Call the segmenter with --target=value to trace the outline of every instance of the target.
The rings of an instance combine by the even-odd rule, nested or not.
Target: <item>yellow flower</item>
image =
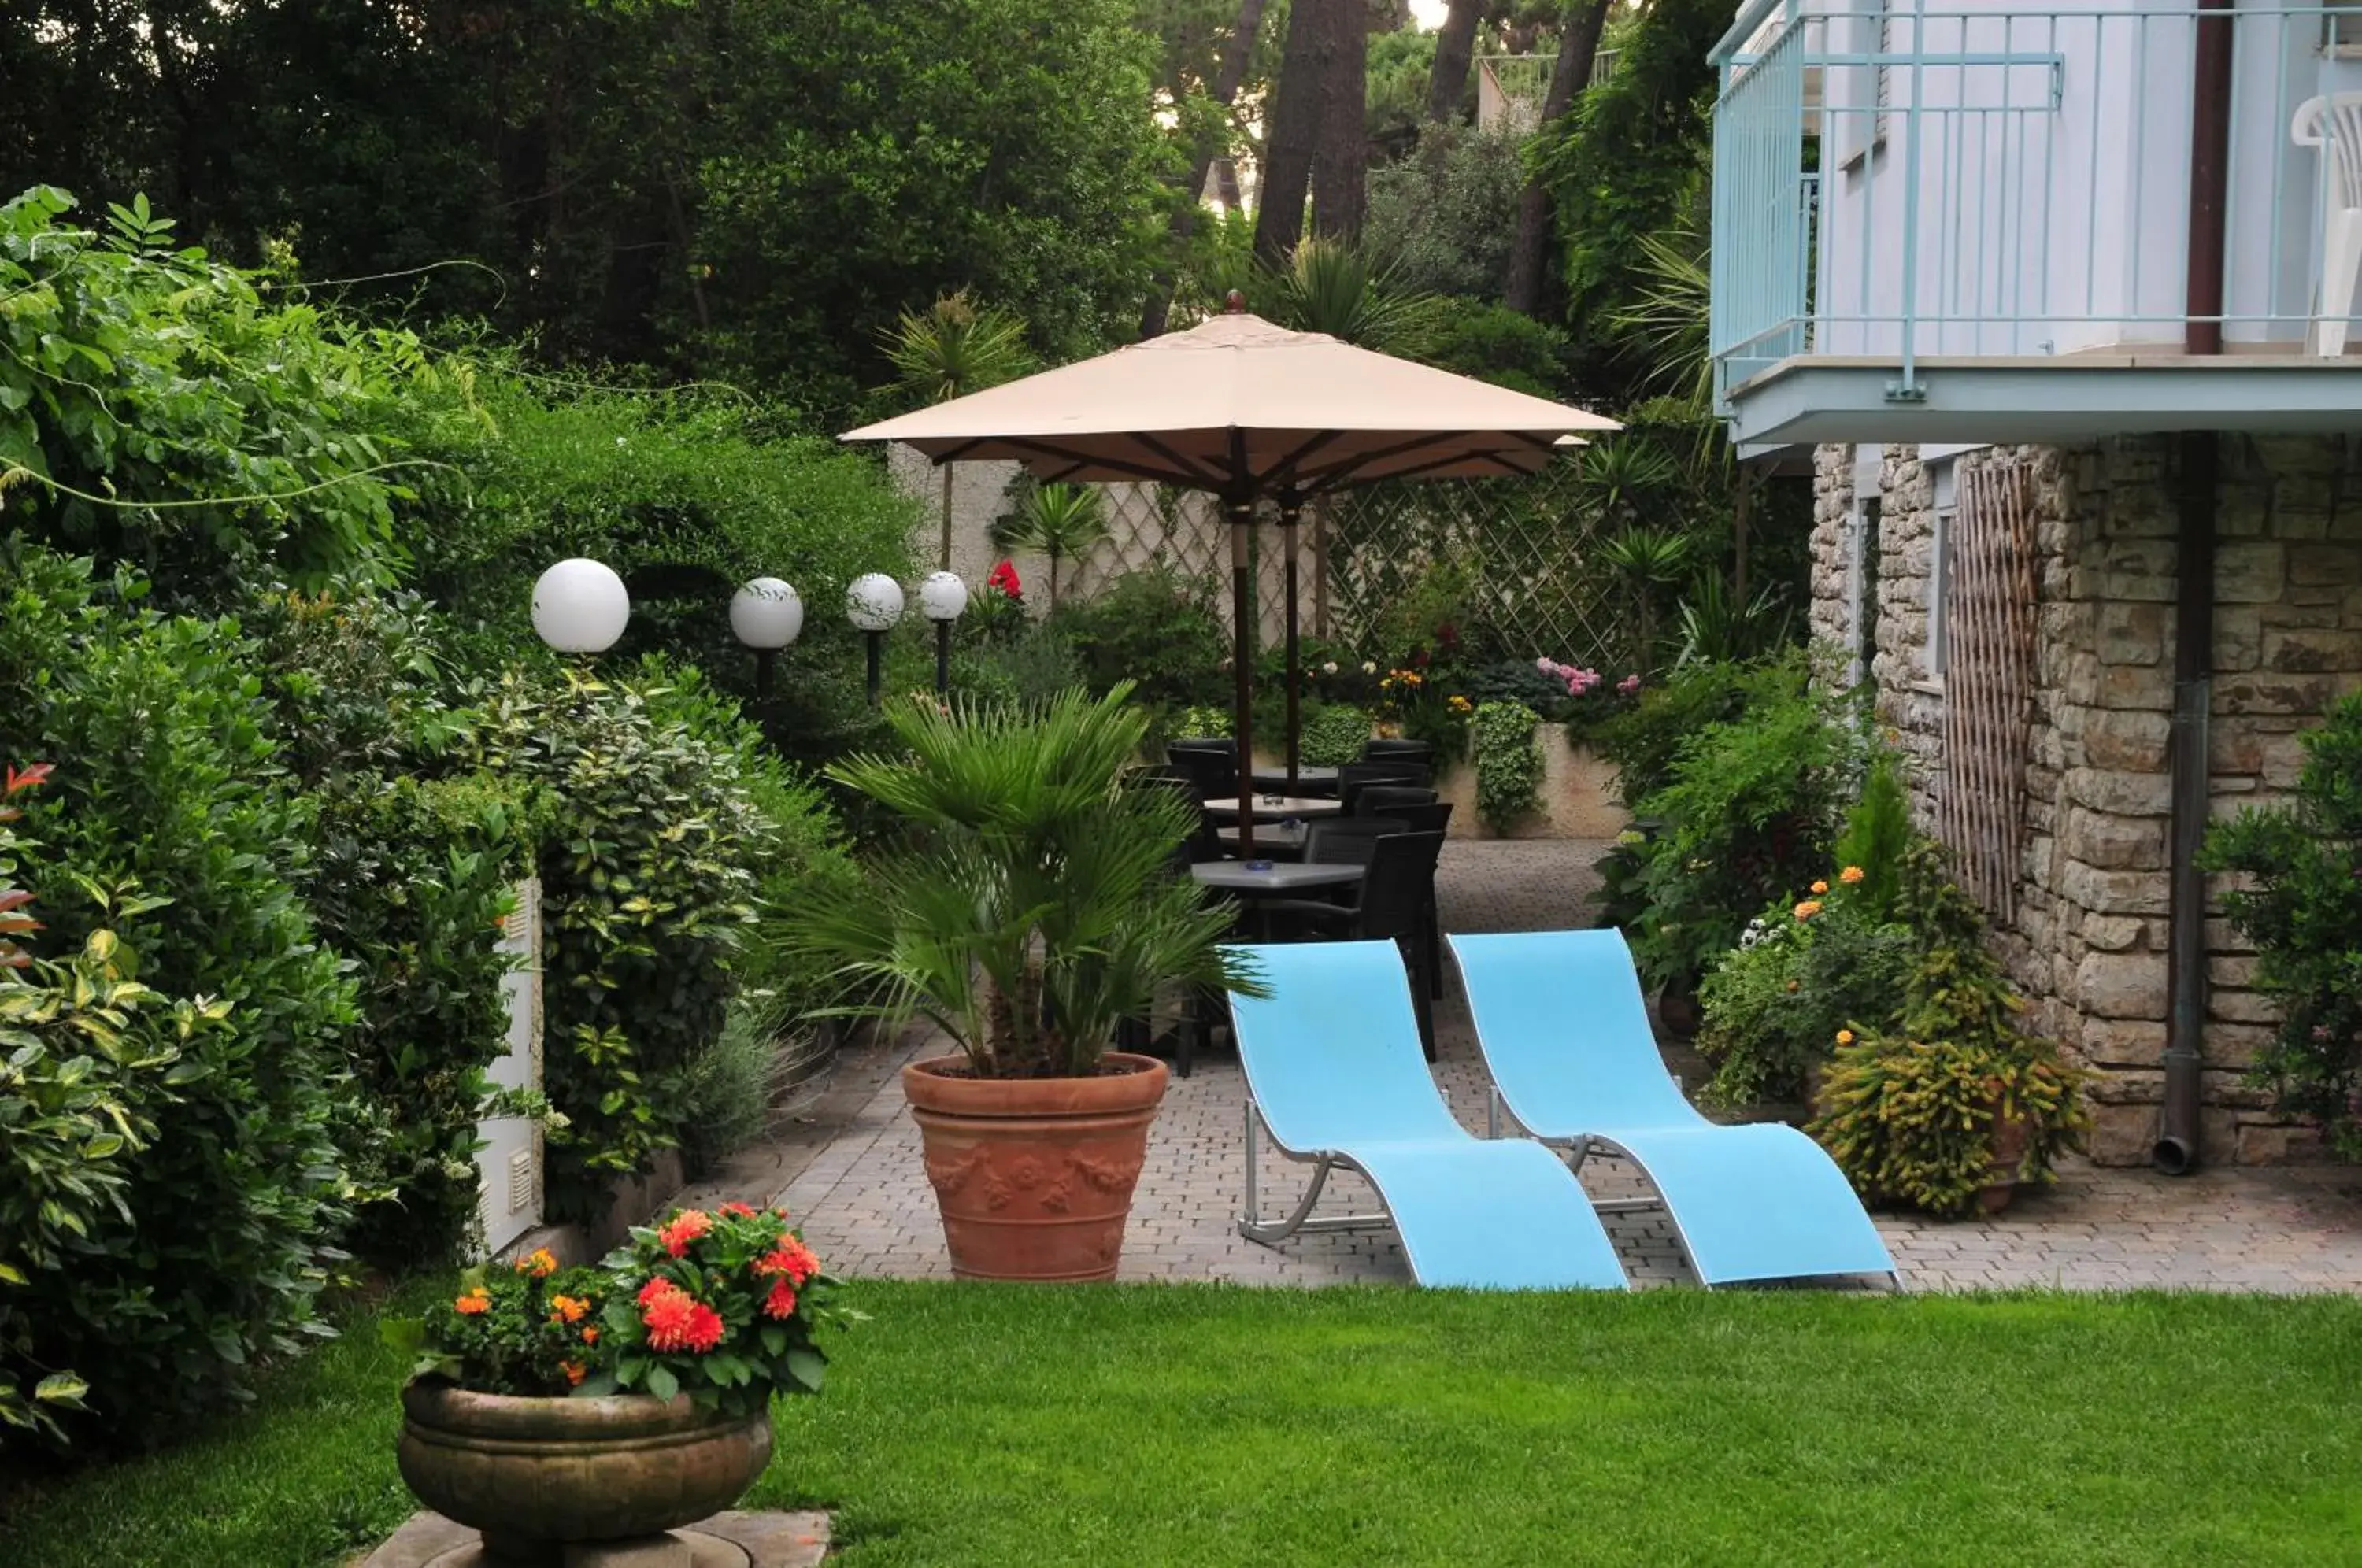
[[[1839,881],[1848,885],[1857,884],[1862,880],[1865,874],[1860,867],[1849,866],[1840,870]]]
[[[1795,905],[1793,913],[1799,922],[1808,920],[1820,911],[1823,906],[1818,900],[1807,900]]]
[[[1840,1029],[1836,1035],[1836,1042],[1840,1046],[1851,1045],[1855,1039],[1855,1033],[1849,1029]]]
[[[1826,895],[1829,890],[1829,884],[1825,880],[1816,880],[1811,884],[1810,891],[1816,895]]]
[[[1787,982],[1786,990],[1793,994],[1800,989],[1800,981],[1792,979]]]

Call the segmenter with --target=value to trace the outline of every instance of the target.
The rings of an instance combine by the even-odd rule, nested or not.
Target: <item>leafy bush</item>
[[[381,1335],[390,1345],[416,1356],[414,1375],[443,1379],[475,1392],[525,1397],[565,1397],[586,1380],[590,1364],[613,1353],[598,1349],[604,1324],[599,1314],[609,1299],[610,1280],[601,1270],[585,1267],[559,1270],[547,1250],[539,1250],[509,1264],[487,1264],[463,1272],[457,1296],[434,1307],[424,1320],[389,1320],[381,1325]]]
[[[145,572],[163,602],[215,613],[242,597],[241,583],[276,579],[311,585],[340,573],[386,577],[396,564],[391,503],[403,453],[382,435],[386,409],[426,363],[415,341],[403,334],[347,332],[308,306],[269,306],[257,278],[172,244],[170,223],[151,215],[143,198],[89,229],[70,223],[72,197],[39,186],[0,207],[0,527],[114,565],[125,562]]]
[[[1728,720],[1757,705],[1790,703],[1803,699],[1811,687],[1811,669],[1805,652],[1794,650],[1756,664],[1709,663],[1679,668],[1661,682],[1640,690],[1637,707],[1597,726],[1589,737],[1600,755],[1617,768],[1619,799],[1629,809],[1669,783],[1681,746],[1708,725]]]
[[[1801,1097],[1811,1067],[1861,1033],[1888,1026],[1921,944],[1908,928],[1878,920],[1876,911],[1842,881],[1814,883],[1811,897],[1792,906],[1775,906],[1750,922],[1738,946],[1723,955],[1699,988],[1704,1020],[1695,1043],[1717,1067],[1706,1093],[1719,1103],[1735,1106]]]
[[[1454,127],[1425,126],[1416,157],[1371,169],[1367,180],[1368,212],[1363,233],[1374,250],[1393,259],[1401,286],[1435,293],[1487,298],[1497,297],[1503,285],[1517,209],[1526,177],[1518,138]]]
[[[613,1177],[646,1171],[657,1152],[679,1144],[686,1118],[687,1065],[718,1038],[736,980],[728,965],[756,907],[756,866],[768,853],[774,834],[745,783],[738,748],[700,736],[683,716],[666,714],[664,687],[604,683],[570,669],[557,690],[511,674],[489,695],[473,745],[478,764],[549,791],[558,829],[543,852],[546,1092],[567,1123],[547,1140],[546,1209],[555,1219],[595,1220],[604,1215]]]
[[[2350,1158],[2362,1157],[2362,955],[2356,933],[2362,931],[2362,875],[2354,870],[2362,836],[2362,693],[2334,702],[2322,727],[2302,736],[2305,756],[2291,803],[2268,810],[2247,808],[2210,832],[2203,862],[2210,870],[2245,874],[2246,881],[2224,893],[2224,907],[2236,932],[2257,947],[2256,986],[2279,1002],[2282,1014],[2270,1045],[2257,1056],[2253,1077],[2274,1089],[2279,1109],[2317,1121],[2332,1145]]]
[[[1568,341],[1562,331],[1501,304],[1458,301],[1440,313],[1434,339],[1426,358],[1442,369],[1540,397],[1559,400],[1564,393]]]
[[[1981,942],[1982,913],[1949,879],[1941,848],[1924,840],[1904,859],[1897,916],[1924,946],[1903,988],[1894,1028],[1868,1031],[1838,1050],[1825,1079],[1812,1133],[1866,1196],[1903,1199],[1938,1216],[1964,1213],[1988,1186],[2048,1179],[2056,1154],[2080,1145],[2088,1123],[2079,1093],[2083,1073],[2061,1061],[2054,1043],[2023,1033],[2015,1022],[2023,1004]]]
[[[1476,809],[1483,821],[1504,832],[1539,806],[1538,788],[1542,775],[1542,760],[1537,741],[1538,715],[1520,703],[1495,701],[1477,706],[1473,718],[1473,745],[1476,772]]]
[[[355,1017],[353,990],[296,898],[315,830],[309,812],[274,789],[280,769],[268,706],[233,627],[137,609],[141,585],[126,577],[94,585],[90,568],[17,543],[0,546],[0,754],[74,759],[26,820],[46,851],[26,880],[42,904],[52,951],[75,951],[114,917],[92,891],[135,884],[158,904],[136,926],[141,981],[171,997],[214,997],[232,1006],[228,1025],[182,1040],[171,1105],[155,1107],[156,1136],[126,1160],[121,1209],[77,1242],[30,1338],[36,1364],[73,1367],[91,1383],[94,1408],[141,1430],[228,1393],[247,1364],[317,1325],[313,1304],[348,1204],[345,1149],[366,1143],[369,1128],[355,1117],[340,1043]]]
[[[1163,709],[1223,701],[1229,686],[1221,666],[1230,656],[1229,637],[1204,589],[1164,566],[1154,566],[1125,573],[1101,588],[1091,599],[1063,605],[1054,624],[1071,643],[1092,690],[1103,692],[1123,679],[1133,681],[1140,700]]]
[[[1658,825],[1640,843],[1618,846],[1621,866],[1611,887],[1611,917],[1633,931],[1637,960],[1652,982],[1691,984],[1737,941],[1748,918],[1767,905],[1792,900],[1825,865],[1848,793],[1859,773],[1860,737],[1835,698],[1808,687],[1791,695],[1753,702],[1738,716],[1705,725],[1677,744],[1663,785],[1633,803],[1637,815]]]
[[[1339,704],[1317,707],[1304,723],[1299,736],[1299,761],[1309,767],[1337,767],[1360,760],[1372,735],[1370,715],[1358,708]]]

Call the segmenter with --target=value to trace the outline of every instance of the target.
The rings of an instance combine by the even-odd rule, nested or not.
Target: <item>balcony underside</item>
[[[2052,357],[1926,357],[1916,363],[1917,397],[1903,395],[1900,359],[1805,355],[1779,360],[1730,388],[1727,412],[1733,439],[1740,444],[2070,442],[2106,436],[2192,429],[2270,433],[2362,433],[2362,359],[2321,359],[2252,353],[2209,357],[2147,352]]]

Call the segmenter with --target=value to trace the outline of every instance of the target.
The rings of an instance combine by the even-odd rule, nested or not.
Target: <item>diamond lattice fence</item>
[[[1303,631],[1359,644],[1371,632],[1384,608],[1407,595],[1429,571],[1440,568],[1460,575],[1466,601],[1461,636],[1473,650],[1504,657],[1548,657],[1604,669],[1632,665],[1632,593],[1617,573],[1595,559],[1593,516],[1581,502],[1573,464],[1528,480],[1413,481],[1373,486],[1327,499],[1300,531]],[[1227,625],[1230,607],[1230,545],[1217,503],[1208,495],[1144,484],[1105,485],[1109,535],[1075,570],[1072,591],[1086,598],[1117,577],[1160,563],[1206,588]],[[1257,529],[1257,618],[1262,646],[1277,642],[1285,611],[1279,529]],[[1326,532],[1328,573],[1325,595],[1315,585],[1318,532]]]

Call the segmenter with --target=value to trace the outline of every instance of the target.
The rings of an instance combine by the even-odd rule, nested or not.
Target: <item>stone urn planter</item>
[[[511,1397],[471,1392],[437,1382],[414,1381],[402,1391],[404,1422],[397,1449],[400,1472],[412,1492],[436,1513],[482,1531],[485,1560],[504,1564],[559,1565],[568,1544],[650,1539],[731,1507],[761,1473],[770,1457],[772,1434],[767,1409],[741,1419],[712,1418],[684,1396],[663,1401],[646,1395],[582,1398]]]
[[[989,1079],[973,1076],[964,1056],[938,1057],[905,1066],[902,1087],[922,1135],[926,1170],[936,1194],[954,1270],[959,1277],[1049,1282],[1112,1280],[1148,1136],[1169,1077],[1165,1065],[1153,1057],[1109,1051],[1098,1076]]]

